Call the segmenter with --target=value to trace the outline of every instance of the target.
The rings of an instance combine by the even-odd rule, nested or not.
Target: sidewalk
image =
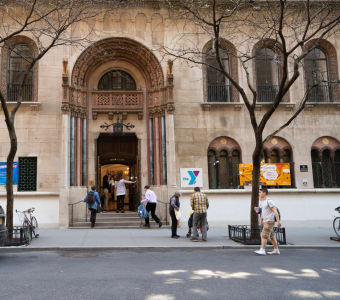
[[[178,234],[182,237],[176,240],[170,238],[170,229],[41,229],[39,238],[33,239],[30,245],[17,247],[6,247],[0,248],[0,252],[30,251],[54,250],[101,249],[105,250],[122,249],[192,249],[200,248],[205,249],[213,248],[215,249],[240,248],[258,248],[258,246],[246,246],[235,242],[229,239],[228,235],[227,228],[218,227],[212,228],[208,231],[208,242],[202,242],[194,243],[185,237],[187,229],[179,229]],[[280,248],[340,248],[340,242],[330,240],[330,236],[335,236],[331,226],[316,226],[314,227],[309,226],[305,227],[286,227],[287,245]]]

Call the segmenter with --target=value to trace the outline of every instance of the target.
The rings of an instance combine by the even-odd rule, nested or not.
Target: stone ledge
[[[340,109],[340,102],[316,102],[310,103],[310,102],[305,104],[305,109],[309,111],[312,111],[314,108],[319,107],[335,107],[338,112]]]
[[[21,106],[29,106],[31,109],[31,111],[38,111],[40,110],[41,102],[21,102]],[[17,102],[6,102],[8,106],[13,106],[17,104]]]
[[[241,110],[244,105],[244,103],[236,102],[205,102],[200,104],[203,110],[205,111],[209,111],[213,108],[230,107],[234,107],[234,110],[238,110],[237,111]]]
[[[326,188],[324,189],[269,189],[270,194],[271,193],[339,193],[340,195],[340,188],[336,188],[332,189],[330,188]],[[204,190],[202,189],[203,192],[207,194],[251,194],[251,189],[216,189]],[[179,191],[183,194],[191,194],[193,193],[193,189],[189,189],[191,190],[181,190]]]
[[[59,196],[60,194],[56,192],[13,192],[14,196],[25,196],[29,197],[34,196]],[[5,192],[0,192],[0,197],[4,197],[8,194]]]
[[[279,105],[279,107],[283,107],[288,111],[289,111],[293,110],[296,104],[291,102],[281,102]],[[263,107],[266,107],[272,104],[272,102],[257,102],[256,105],[255,110],[260,111],[261,111]]]

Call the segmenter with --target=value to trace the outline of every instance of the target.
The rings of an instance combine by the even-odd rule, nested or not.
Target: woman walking
[[[123,213],[124,213],[124,201],[126,193],[126,189],[125,184],[132,184],[136,182],[134,181],[129,181],[122,178],[123,176],[123,172],[121,171],[119,171],[117,177],[117,181],[115,181],[115,185],[117,201],[117,207],[116,212],[118,213],[119,211]]]

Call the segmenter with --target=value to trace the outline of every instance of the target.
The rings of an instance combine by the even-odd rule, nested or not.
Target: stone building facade
[[[240,188],[237,167],[238,163],[251,163],[254,141],[248,113],[235,88],[205,67],[188,65],[178,60],[173,62],[163,58],[159,46],[170,46],[182,34],[194,36],[204,53],[208,54],[212,47],[211,38],[193,27],[182,28],[170,17],[167,9],[136,7],[106,14],[96,20],[91,42],[85,48],[61,46],[50,51],[33,69],[31,84],[27,91],[27,97],[16,117],[16,127],[18,138],[19,181],[15,195],[15,208],[35,207],[42,226],[69,226],[71,215],[80,217],[84,212],[84,205],[78,202],[83,198],[89,185],[95,184],[101,189],[103,176],[108,172],[115,176],[118,169],[125,172],[126,177],[136,182],[125,202],[127,210],[134,210],[143,196],[143,185],[150,184],[160,200],[165,203],[175,190],[181,189],[180,168],[201,168],[203,172],[203,187],[211,201],[209,217],[211,224],[225,225],[231,222],[249,222],[250,190]],[[337,205],[340,185],[340,98],[339,67],[340,51],[339,34],[323,41],[310,58],[310,65],[317,64],[327,76],[328,83],[317,88],[313,99],[293,124],[265,144],[264,149],[264,161],[273,163],[286,162],[291,164],[292,185],[283,189],[274,189],[273,194],[287,220],[298,221],[327,220],[332,209]],[[275,78],[263,88],[261,84],[262,77],[257,68],[272,62],[276,49],[270,40],[260,47],[258,43],[251,46],[260,58],[250,69],[254,82],[261,88],[263,100],[257,106],[258,115],[264,114],[275,89]],[[285,121],[296,107],[297,100],[302,98],[308,82],[309,70],[305,70],[294,85],[268,125],[268,133]],[[10,62],[16,58],[5,48],[1,49],[1,85],[8,89],[12,88]],[[8,135],[3,115],[0,115],[0,158],[4,163],[9,150]],[[246,83],[245,75],[236,59],[226,54],[225,60],[231,73],[241,83]],[[12,44],[24,45],[23,51],[34,53],[36,45],[33,38],[24,35],[11,40]],[[83,23],[72,29],[71,35],[76,38],[89,32],[89,24]],[[193,189],[183,189],[182,204],[184,212],[189,211],[188,199]],[[231,53],[236,51],[235,46],[224,37],[224,48]],[[164,218],[166,204],[159,203],[159,214]],[[5,188],[1,185],[2,190],[0,202],[5,205]],[[307,212],[306,207],[315,207]],[[297,207],[292,213],[291,206]]]

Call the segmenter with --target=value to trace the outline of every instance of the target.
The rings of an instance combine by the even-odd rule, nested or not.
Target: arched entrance
[[[105,175],[109,177],[110,182],[118,180],[119,173],[121,172],[123,176],[123,179],[130,181],[136,181],[136,184],[126,184],[126,195],[124,201],[124,211],[135,211],[138,205],[140,197],[140,169],[139,167],[140,163],[138,151],[138,140],[135,134],[131,133],[120,134],[108,133],[101,133],[97,140],[97,181],[100,187],[103,187],[103,178]],[[108,210],[117,210],[117,198],[114,190],[114,186],[110,184]]]
[[[140,187],[146,184],[160,185],[164,184],[163,175],[166,171],[165,130],[165,116],[174,110],[172,77],[171,68],[165,83],[162,67],[156,56],[145,46],[133,40],[126,38],[109,38],[94,43],[81,53],[73,66],[71,77],[68,73],[67,61],[64,61],[62,110],[65,115],[65,123],[69,112],[70,120],[70,126],[64,125],[70,129],[69,139],[70,151],[65,144],[65,153],[71,153],[70,162],[70,185],[79,186],[89,185],[93,183],[100,187],[102,183],[103,172],[110,171],[115,172],[120,168],[129,177],[138,177],[134,199],[139,198]],[[116,120],[120,122],[131,123],[135,126],[132,130],[124,130],[117,133],[114,129],[111,134],[105,135],[106,130],[100,127],[104,124],[110,125]],[[126,199],[126,205],[131,210],[135,209],[136,200]],[[117,150],[115,145],[125,146],[125,139],[128,139],[129,151]],[[100,148],[108,144],[110,149]],[[143,171],[138,174],[138,168]],[[130,147],[134,149],[132,155]]]

